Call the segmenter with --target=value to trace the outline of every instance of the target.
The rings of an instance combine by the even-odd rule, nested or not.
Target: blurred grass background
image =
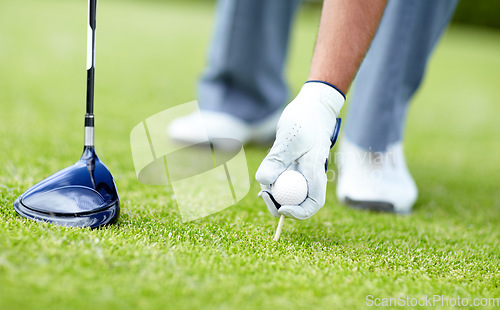
[[[401,293],[413,297],[436,294],[448,297],[499,297],[500,234],[499,145],[500,126],[497,117],[499,109],[500,33],[492,28],[453,24],[437,48],[425,80],[411,107],[405,144],[408,162],[420,190],[420,196],[413,214],[407,217],[353,211],[338,204],[334,194],[334,181],[329,186],[327,205],[311,220],[300,222],[287,221],[279,245],[270,240],[278,221],[269,216],[262,202],[256,197],[258,187],[253,180],[250,193],[237,205],[213,216],[187,224],[181,223],[170,188],[141,185],[136,179],[129,144],[130,129],[152,114],[196,98],[196,80],[205,64],[205,50],[210,38],[214,9],[213,1],[99,1],[96,73],[96,126],[97,152],[115,176],[122,203],[122,213],[118,225],[101,230],[71,229],[31,222],[16,215],[12,207],[13,200],[32,185],[77,160],[82,149],[86,75],[85,70],[87,1],[2,0],[0,4],[0,116],[0,163],[0,309],[65,309],[210,308],[214,309],[297,308],[363,308],[368,293],[378,297],[398,297]],[[306,5],[299,13],[294,29],[286,74],[294,96],[307,76],[319,15],[316,5]],[[246,149],[251,176],[266,153],[266,148],[251,146]]]

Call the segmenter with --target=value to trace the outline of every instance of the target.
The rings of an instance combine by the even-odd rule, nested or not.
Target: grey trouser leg
[[[289,32],[295,12],[300,2],[299,0],[219,0],[218,4],[215,31],[209,52],[208,65],[199,82],[199,106],[204,110],[224,111],[249,122],[259,121],[282,108],[288,99],[288,89],[283,76],[283,70],[288,44]]]
[[[374,151],[385,151],[389,144],[402,141],[408,104],[421,82],[429,56],[447,25],[459,0],[390,0],[376,35],[368,53],[358,73],[353,89],[345,130],[345,135],[349,141],[360,147]]]

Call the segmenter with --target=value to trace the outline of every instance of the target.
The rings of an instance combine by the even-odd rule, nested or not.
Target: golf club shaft
[[[87,45],[87,92],[86,103],[85,126],[85,134],[84,145],[92,147],[94,146],[94,97],[95,60],[95,45],[96,15],[96,10],[97,0],[89,0],[88,5],[89,9],[88,16]]]

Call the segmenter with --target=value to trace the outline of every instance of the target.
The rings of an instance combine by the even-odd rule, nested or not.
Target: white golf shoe
[[[224,149],[238,148],[242,145],[252,142],[261,143],[270,143],[274,140],[276,132],[276,128],[281,112],[281,110],[269,116],[265,119],[255,124],[250,124],[238,118],[226,113],[210,111],[201,111],[201,113],[194,113],[175,119],[169,126],[167,131],[170,138],[182,143],[193,144],[206,142],[207,138],[215,145]],[[234,139],[238,142],[234,144]]]
[[[417,198],[418,192],[416,185],[410,174],[405,161],[402,144],[398,143],[389,146],[386,152],[372,152],[364,150],[343,139],[339,152],[336,156],[336,160],[338,168],[337,196],[339,201],[355,208],[403,214],[410,213]]]

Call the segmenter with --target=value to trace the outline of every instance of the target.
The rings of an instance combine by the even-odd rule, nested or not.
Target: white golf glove
[[[261,164],[256,174],[256,179],[261,185],[262,190],[259,194],[263,199],[268,209],[273,216],[280,217],[280,215],[299,220],[307,219],[316,213],[325,203],[327,180],[325,168],[331,146],[335,143],[341,121],[337,117],[345,101],[344,95],[333,86],[321,81],[308,81],[303,86],[296,98],[285,108],[278,123],[276,139],[269,153]],[[308,194],[306,200],[299,205],[281,205],[276,202],[271,192],[271,186],[284,170],[296,170],[303,174],[308,184]]]

